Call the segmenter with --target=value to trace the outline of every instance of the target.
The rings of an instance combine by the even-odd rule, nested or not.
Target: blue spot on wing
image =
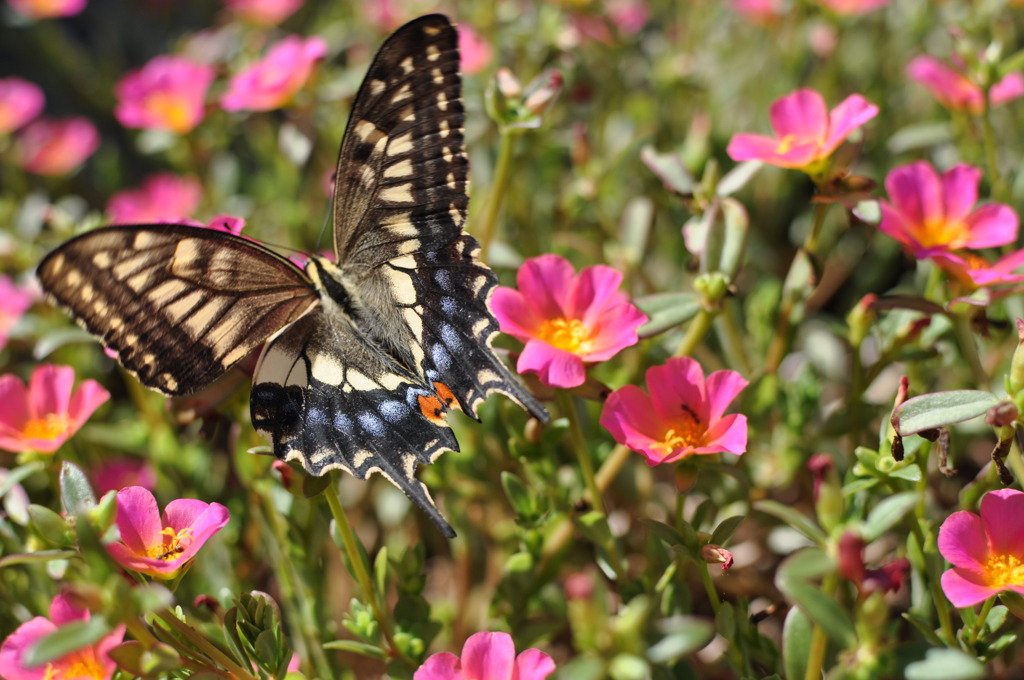
[[[404,403],[399,401],[390,400],[382,402],[378,406],[378,411],[384,419],[390,423],[394,424],[400,421],[410,413],[410,407]]]
[[[386,427],[384,423],[380,418],[373,414],[368,412],[362,412],[357,417],[359,424],[369,433],[374,436],[381,437],[385,435],[386,431]]]

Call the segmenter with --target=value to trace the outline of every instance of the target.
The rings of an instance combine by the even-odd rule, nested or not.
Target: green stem
[[[347,553],[352,569],[352,574],[362,592],[364,600],[368,602],[380,627],[383,636],[393,654],[410,662],[394,642],[394,625],[382,606],[380,595],[374,588],[365,554],[353,532],[341,503],[338,491],[338,472],[333,472],[330,484],[324,494],[326,498],[343,544],[342,548]]]
[[[301,578],[292,560],[287,558],[287,548],[289,544],[286,525],[281,515],[274,506],[269,494],[257,492],[263,503],[266,523],[269,527],[272,539],[275,543],[268,552],[272,557],[282,597],[294,604],[290,607],[283,609],[286,617],[298,619],[291,622],[303,636],[314,667],[320,677],[330,677],[332,672],[322,646],[323,641],[320,637],[320,626],[317,621],[315,611],[316,598]]]
[[[824,629],[819,625],[815,624],[813,628],[809,647],[807,667],[804,676],[805,680],[820,680],[824,661],[827,650],[828,637]],[[823,580],[821,588],[822,593],[829,599],[833,598],[838,586],[838,573],[830,572]]]
[[[715,320],[715,327],[729,365],[740,370],[744,376],[750,376],[754,370],[745,351],[741,332],[732,313],[734,308],[730,307],[717,316]]]
[[[969,644],[973,647],[977,642],[985,625],[990,612],[996,600],[995,595],[985,600],[981,611],[978,615],[974,624],[971,628],[967,637]]]
[[[595,510],[607,518],[607,514],[603,499],[601,489],[598,487],[589,449],[579,420],[579,416],[574,398],[565,390],[557,390],[557,399],[560,411],[569,421],[569,430],[572,444],[578,459],[581,473],[591,502]],[[613,536],[604,547],[608,555],[612,568],[620,579],[625,576],[616,541]]]
[[[713,311],[702,306],[687,328],[687,332],[675,353],[676,357],[690,356],[709,331],[715,318],[718,314],[717,309]]]
[[[511,176],[511,168],[515,141],[522,130],[508,129],[502,129],[498,157],[496,163],[493,183],[480,228],[481,259],[486,260],[489,249],[495,237],[497,217],[506,194]]]
[[[978,353],[978,349],[967,314],[955,313],[950,316],[955,334],[962,353],[972,372],[974,380],[981,390],[988,384],[988,377],[983,367]]]
[[[804,247],[805,251],[811,255],[816,255],[818,246],[824,223],[824,219],[831,204],[829,203],[817,203],[814,207],[811,231],[808,234],[805,240]]]
[[[994,129],[991,122],[988,106],[980,116],[983,144],[988,174],[990,181],[992,198],[998,200],[1005,200],[1010,197],[1004,195],[1006,190],[998,165],[997,148]]]

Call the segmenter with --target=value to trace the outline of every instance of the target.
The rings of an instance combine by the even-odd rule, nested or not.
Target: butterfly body
[[[210,383],[249,353],[263,346],[253,379],[251,414],[254,427],[270,441],[278,458],[300,462],[311,475],[341,468],[362,479],[377,471],[398,486],[449,536],[455,535],[413,472],[445,451],[459,449],[446,417],[453,408],[476,418],[477,407],[493,392],[505,393],[544,421],[548,413],[510,374],[490,346],[499,328],[486,303],[498,280],[478,258],[477,242],[462,230],[467,208],[468,163],[463,145],[457,34],[444,16],[431,14],[402,26],[380,48],[354,101],[338,161],[333,211],[334,260],[313,254],[304,269],[252,240],[217,231],[172,224],[107,227],[83,234],[58,247],[39,265],[38,276],[47,294],[104,343],[143,384],[169,395],[189,394]]]

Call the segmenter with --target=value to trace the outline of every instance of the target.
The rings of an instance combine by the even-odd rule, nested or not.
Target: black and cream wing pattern
[[[468,160],[465,153],[457,33],[444,15],[427,15],[400,27],[380,48],[354,100],[338,160],[332,214],[335,259],[312,255],[304,269],[257,243],[226,233],[179,225],[120,226],[97,229],[68,241],[42,260],[37,272],[46,294],[117,354],[119,361],[145,385],[169,395],[189,394],[213,381],[252,350],[263,347],[253,380],[251,412],[254,427],[272,443],[276,457],[299,463],[313,475],[341,468],[361,479],[378,472],[400,488],[451,538],[454,534],[414,471],[459,446],[446,420],[453,408],[477,419],[477,409],[491,393],[504,393],[543,421],[548,413],[514,378],[490,347],[499,328],[487,305],[498,279],[478,258],[478,243],[463,230],[467,209]]]

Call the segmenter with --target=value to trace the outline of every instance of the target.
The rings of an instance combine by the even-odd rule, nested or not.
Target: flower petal
[[[548,320],[568,317],[565,299],[571,285],[575,272],[571,264],[563,257],[551,253],[527,259],[517,273],[517,287],[526,300],[534,307],[542,318]]]
[[[157,502],[153,494],[143,487],[131,486],[123,489],[117,493],[117,523],[121,537],[121,541],[133,554],[145,556],[149,547],[161,544],[163,527]]]
[[[959,608],[971,607],[993,596],[1003,589],[996,588],[969,579],[970,572],[956,568],[943,572],[941,579],[941,585],[944,592],[953,605]]]
[[[913,225],[923,225],[928,220],[940,222],[944,219],[941,180],[930,164],[922,161],[917,162],[895,168],[886,177],[885,184],[890,200],[897,211],[902,214],[904,220]]]
[[[1024,562],[1024,532],[1020,531],[1022,517],[1024,517],[1024,492],[1011,489],[999,489],[988,493],[982,498],[980,506],[981,520],[984,525],[992,554],[1014,556]]]
[[[1013,72],[1008,74],[990,89],[989,94],[990,101],[993,106],[997,106],[1024,96],[1024,76],[1017,72]]]
[[[958,222],[964,220],[978,200],[978,187],[982,174],[981,169],[965,164],[959,164],[942,175],[941,179],[943,200],[945,204],[944,213],[946,220],[953,222]]]
[[[708,403],[708,414],[709,425],[713,425],[721,416],[735,398],[750,383],[737,372],[730,370],[720,370],[712,373],[705,379],[705,390]]]
[[[57,630],[57,626],[52,622],[44,617],[35,617],[22,624],[11,634],[5,639],[0,647],[0,668],[6,680],[43,680],[45,673],[45,667],[25,668],[22,659],[29,648],[35,645],[38,641]]]
[[[461,660],[463,668],[463,676],[468,679],[477,680],[509,680],[512,676],[515,657],[515,647],[510,634],[499,632],[479,632],[469,637],[463,647]]]
[[[664,439],[667,427],[652,407],[651,398],[636,385],[627,385],[616,390],[608,397],[603,406],[599,423],[609,431],[618,443],[628,445],[632,442],[642,441],[646,444],[651,444]]]
[[[513,672],[512,680],[545,680],[555,669],[554,661],[549,655],[537,649],[527,649],[517,656]]]
[[[855,94],[848,97],[830,112],[828,134],[819,152],[822,157],[829,154],[845,140],[854,130],[873,118],[879,113],[878,107],[872,104],[859,94]]]
[[[969,242],[965,243],[965,247],[977,249],[991,247],[997,247],[1011,243],[1016,240],[1019,228],[1019,223],[1017,215],[1009,206],[1002,204],[986,204],[970,214],[966,221],[970,234]]]
[[[61,624],[87,620],[90,618],[90,613],[76,604],[67,594],[61,593],[56,596],[51,602],[49,610],[49,618],[54,624],[61,625]]]
[[[966,511],[959,511],[951,514],[941,525],[937,541],[939,553],[954,566],[980,570],[989,553],[989,549],[985,526],[977,514]]]
[[[33,418],[49,414],[67,415],[75,377],[74,369],[68,366],[60,366],[49,364],[43,364],[35,369],[30,379],[28,391],[29,395],[29,412]]]
[[[738,162],[742,161],[759,160],[770,163],[776,158],[779,140],[762,135],[747,133],[741,133],[733,136],[727,147],[727,154],[734,160]]]
[[[164,512],[164,524],[178,532],[188,529],[191,533],[191,541],[183,544],[185,548],[176,558],[184,562],[193,557],[209,538],[225,526],[229,520],[229,513],[226,507],[218,503],[207,504],[201,501],[189,499],[179,499],[169,503]]]
[[[536,374],[542,383],[549,386],[567,388],[576,387],[583,384],[586,378],[586,372],[581,358],[574,354],[554,347],[546,342],[536,339],[531,339],[526,344],[517,362],[517,370],[520,374],[531,372]]]
[[[496,287],[489,301],[490,310],[498,320],[501,332],[511,335],[524,343],[538,334],[545,319],[539,314],[537,310],[518,290],[507,287]]]
[[[614,268],[603,265],[595,265],[584,268],[573,280],[566,300],[568,316],[580,320],[586,328],[592,328],[602,316],[607,308],[615,306],[625,299],[624,295],[618,292],[624,276]]]
[[[97,382],[90,379],[82,382],[72,396],[70,401],[68,415],[72,424],[71,431],[78,430],[99,406],[106,402],[110,397],[110,393]]]
[[[780,139],[790,135],[801,142],[812,141],[819,145],[825,141],[828,130],[828,111],[824,100],[818,92],[810,89],[800,89],[775,101],[770,108],[770,117],[773,130]]]
[[[663,420],[670,423],[678,419],[684,413],[683,404],[699,418],[701,423],[707,424],[707,406],[706,402],[703,370],[697,361],[689,357],[676,357],[669,359],[665,365],[652,367],[647,370],[645,376],[648,389],[654,409]]]
[[[463,680],[464,677],[461,672],[461,664],[459,658],[449,652],[442,652],[430,656],[414,673],[413,680]]]
[[[705,445],[697,448],[696,453],[726,452],[739,455],[746,452],[748,437],[747,416],[740,414],[730,414],[717,421],[708,430],[705,436]]]
[[[11,374],[0,375],[0,432],[7,431],[12,435],[22,431],[26,422],[29,418],[28,403],[28,390],[24,383],[16,376]]]

